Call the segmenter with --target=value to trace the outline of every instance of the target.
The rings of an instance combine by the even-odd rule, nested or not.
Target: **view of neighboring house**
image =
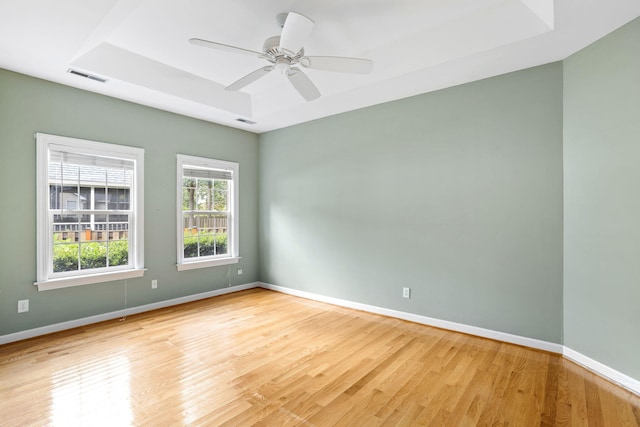
[[[119,170],[100,166],[80,165],[69,163],[51,163],[49,171],[50,208],[54,213],[54,241],[97,241],[126,239],[129,228],[130,192],[132,180],[132,172],[124,169]]]

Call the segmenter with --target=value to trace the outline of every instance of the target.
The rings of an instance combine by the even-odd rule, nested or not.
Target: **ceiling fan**
[[[193,38],[188,41],[193,44],[232,53],[254,56],[269,61],[270,65],[260,68],[239,79],[224,89],[234,91],[239,90],[275,70],[286,76],[294,88],[308,101],[320,98],[320,92],[314,84],[302,70],[304,68],[349,73],[367,74],[371,72],[373,65],[372,60],[356,58],[325,56],[305,56],[303,45],[309,36],[313,28],[314,22],[303,15],[293,12],[277,15],[282,28],[281,35],[268,38],[264,43],[262,53],[242,48],[197,38]]]

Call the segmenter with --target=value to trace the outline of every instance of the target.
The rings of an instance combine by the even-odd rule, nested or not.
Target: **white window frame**
[[[180,271],[226,265],[238,263],[240,259],[239,252],[239,163],[187,155],[177,154],[176,193],[176,214],[177,236],[177,270]],[[231,171],[233,179],[229,181],[229,197],[228,201],[229,211],[227,242],[228,254],[224,256],[207,257],[203,259],[184,259],[184,240],[182,200],[183,188],[183,170],[185,165],[214,169],[221,169]]]
[[[37,174],[36,178],[37,216],[37,279],[34,283],[40,291],[140,277],[144,274],[144,149],[140,148],[46,134],[36,133],[37,153]],[[49,175],[48,169],[51,146],[63,147],[66,152],[120,158],[134,161],[134,185],[131,191],[131,225],[129,231],[130,260],[128,266],[108,267],[93,273],[79,272],[53,273],[53,225],[50,221]]]

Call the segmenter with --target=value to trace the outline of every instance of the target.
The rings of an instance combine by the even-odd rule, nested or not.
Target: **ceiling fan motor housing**
[[[280,48],[280,36],[274,36],[269,38],[264,42],[263,47],[263,51],[266,59],[275,64],[278,69],[278,64],[281,60],[286,59],[290,63],[297,63],[304,55],[304,48],[302,48],[296,53],[290,52],[284,49]]]

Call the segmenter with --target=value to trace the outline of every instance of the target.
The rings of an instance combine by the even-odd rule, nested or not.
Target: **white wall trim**
[[[236,263],[240,260],[239,239],[239,163],[237,162],[180,154],[176,154],[177,163],[176,172],[176,214],[178,219],[177,224],[177,267],[178,271]],[[228,254],[227,258],[209,259],[184,259],[184,240],[182,195],[183,191],[183,177],[187,166],[228,171],[232,175],[228,183],[228,228]]]
[[[0,344],[4,344],[48,334],[117,318],[149,311],[194,301],[240,291],[260,287],[259,281],[245,284],[233,286],[206,292],[177,298],[115,311],[59,323],[13,333],[0,336]]]
[[[291,295],[344,307],[397,318],[410,321],[417,323],[491,339],[555,353],[563,354],[563,346],[559,344],[497,331],[469,325],[448,321],[410,313],[374,306],[298,290],[270,284],[262,282],[261,287]]]
[[[588,357],[566,346],[564,346],[563,356],[590,371],[609,380],[622,387],[627,389],[632,392],[640,395],[640,381],[626,375],[602,363]]]
[[[144,148],[40,133],[36,133],[37,169],[36,183],[37,211],[36,231],[37,239],[37,279],[35,283],[39,290],[57,289],[133,277],[142,277],[145,271],[144,264]],[[109,267],[93,269],[93,273],[85,274],[81,271],[69,272],[54,272],[52,261],[53,253],[50,210],[49,205],[49,187],[48,166],[51,160],[51,155],[53,151],[71,154],[77,154],[125,160],[132,163],[133,183],[130,188],[131,196],[131,211],[129,215],[129,256],[126,271],[117,267]],[[97,270],[114,275],[95,274]]]

